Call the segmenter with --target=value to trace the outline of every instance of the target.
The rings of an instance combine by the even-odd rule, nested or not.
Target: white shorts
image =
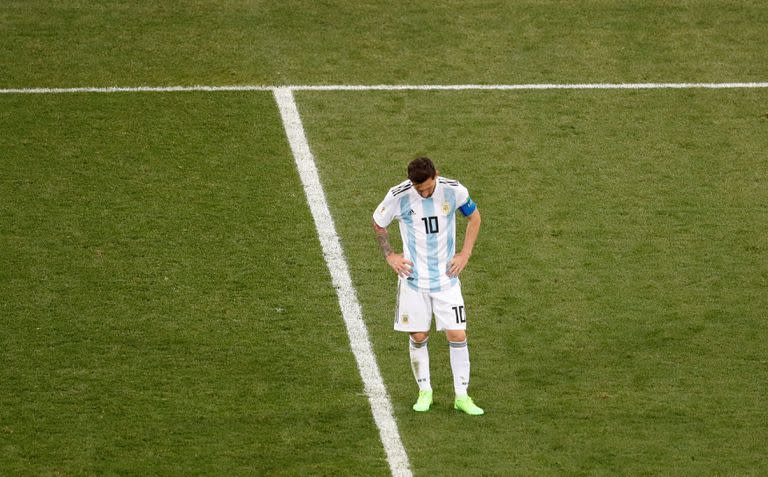
[[[422,290],[414,290],[401,279],[398,279],[398,293],[394,327],[395,331],[416,332],[428,332],[431,327],[432,316],[434,313],[437,331],[448,330],[466,330],[466,316],[460,282],[445,291],[433,292]]]

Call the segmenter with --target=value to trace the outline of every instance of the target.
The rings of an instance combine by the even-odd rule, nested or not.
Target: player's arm
[[[387,229],[378,225],[374,220],[372,224],[376,237],[377,241],[384,256],[389,266],[401,277],[407,277],[411,275],[413,263],[403,257],[403,255],[394,252],[389,242],[389,237]]]
[[[475,209],[467,218],[468,221],[462,249],[459,253],[454,256],[450,263],[448,271],[449,276],[454,277],[458,276],[467,264],[469,259],[472,254],[473,249],[478,236],[481,223],[481,218],[479,210]]]

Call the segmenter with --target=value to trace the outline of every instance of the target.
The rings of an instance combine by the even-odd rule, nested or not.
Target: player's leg
[[[398,297],[395,318],[395,330],[409,332],[409,355],[413,374],[419,388],[419,397],[413,407],[415,411],[423,412],[428,411],[432,401],[432,391],[430,377],[428,343],[432,314],[431,305],[428,294],[412,289],[400,279],[398,287]]]
[[[419,387],[419,394],[416,402],[413,406],[413,409],[418,412],[424,412],[428,411],[433,401],[430,377],[428,343],[428,333],[412,333],[409,338],[409,353],[413,374]]]
[[[475,405],[467,393],[470,380],[470,363],[466,332],[466,317],[463,298],[459,283],[450,289],[432,294],[434,311],[438,330],[444,329],[449,343],[450,360],[454,383],[455,397],[454,407],[468,414],[475,415],[484,414],[483,410]]]
[[[409,352],[412,370],[420,391],[432,391],[430,379],[428,343],[429,337],[428,333],[422,332],[411,333],[409,337]]]

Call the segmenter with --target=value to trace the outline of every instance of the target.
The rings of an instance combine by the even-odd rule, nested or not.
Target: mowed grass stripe
[[[0,87],[133,84],[138,80],[153,84],[304,84],[331,83],[358,84],[385,83],[432,84],[491,83],[616,82],[631,78],[637,81],[767,81],[768,8],[763,0],[696,0],[675,5],[662,1],[628,3],[616,0],[566,3],[535,0],[485,3],[453,0],[424,4],[403,0],[385,2],[314,1],[260,2],[245,1],[198,3],[177,0],[155,3],[73,0],[58,2],[27,0],[0,3]]]
[[[0,469],[9,474],[238,475],[344,474],[361,467],[371,474],[388,475],[387,466],[347,341],[336,300],[271,94],[224,93],[216,95],[191,93],[183,95],[99,95],[3,97],[0,118],[3,171],[0,184],[0,382]]]
[[[768,125],[765,91],[552,91],[528,96],[506,92],[377,93],[334,97],[308,92],[297,95],[331,209],[345,211],[335,220],[415,474],[539,475],[543,474],[680,475],[767,473],[763,444],[768,439],[766,325],[768,277],[766,225],[768,221]],[[435,407],[424,417],[409,410],[416,388],[408,365],[407,338],[392,331],[395,279],[381,259],[370,229],[370,214],[388,188],[404,177],[406,163],[417,153],[433,157],[443,175],[459,179],[469,188],[483,215],[483,227],[472,260],[463,275],[473,373],[470,392],[488,413],[481,419],[467,419],[451,409],[451,381],[447,346],[441,335],[430,341]]]

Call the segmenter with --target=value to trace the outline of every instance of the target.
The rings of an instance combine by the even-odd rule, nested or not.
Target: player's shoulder
[[[412,189],[413,186],[410,180],[406,180],[389,189],[387,196],[389,198],[395,198],[400,196],[408,191]]]
[[[438,181],[439,183],[449,187],[456,188],[464,188],[464,186],[457,180],[444,177],[440,176],[438,176]]]

